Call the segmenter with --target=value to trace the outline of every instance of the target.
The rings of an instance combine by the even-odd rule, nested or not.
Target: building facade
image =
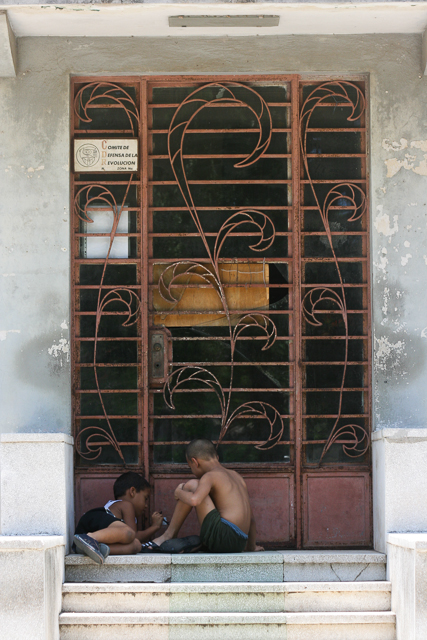
[[[398,619],[405,621],[398,639],[421,638],[427,615],[417,595],[422,590],[427,481],[426,364],[427,324],[424,277],[427,267],[425,196],[427,170],[426,47],[427,3],[147,3],[117,4],[6,2],[0,15],[2,54],[0,61],[2,297],[0,335],[1,373],[1,554],[8,579],[7,620],[14,625],[22,581],[36,586],[41,600],[32,613],[40,637],[54,637],[64,560],[76,516],[110,493],[113,480],[124,468],[136,468],[153,482],[153,508],[172,509],[171,490],[186,474],[182,447],[193,437],[205,436],[217,441],[222,459],[245,475],[258,521],[260,541],[275,549],[374,549],[388,554]],[[35,572],[31,579],[20,577],[18,554],[25,576],[29,562]],[[415,563],[410,578],[406,575],[402,556]],[[53,614],[41,619],[37,612],[46,606]],[[404,580],[413,585],[402,597]]]

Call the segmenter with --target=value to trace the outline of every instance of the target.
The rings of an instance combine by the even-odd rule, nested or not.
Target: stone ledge
[[[300,564],[337,563],[343,564],[354,563],[379,563],[381,564],[386,562],[386,555],[375,551],[369,551],[357,550],[355,551],[341,550],[332,551],[328,550],[322,551],[283,551],[284,563]]]
[[[334,612],[312,613],[302,613],[204,613],[192,613],[155,614],[147,613],[61,613],[59,617],[60,625],[147,625],[151,624],[162,625],[207,625],[236,624],[241,625],[264,624],[308,625],[355,624],[395,624],[395,614],[390,612],[350,612],[338,613]]]
[[[61,546],[65,546],[66,540],[65,536],[0,536],[0,551],[29,550],[43,550]]]
[[[388,534],[387,539],[387,543],[395,546],[402,547],[419,551],[427,551],[427,533],[423,533],[392,533]]]
[[[138,555],[123,555],[109,556],[103,566],[114,565],[118,566],[127,565],[133,566],[146,565],[167,565],[171,564],[171,554],[152,554]],[[76,554],[71,554],[66,556],[65,563],[68,566],[88,565],[92,567],[99,567],[91,559],[84,555]]]
[[[88,593],[92,594],[105,593],[203,593],[278,593],[338,592],[356,592],[391,591],[391,583],[384,581],[370,582],[335,582],[313,583],[270,583],[266,582],[254,583],[231,583],[227,582],[219,583],[158,583],[154,584],[134,583],[63,583],[63,593]]]
[[[372,551],[266,551],[264,552],[251,552],[235,554],[216,554],[204,553],[180,555],[166,554],[140,554],[125,556],[109,556],[104,565],[129,565],[133,566],[140,565],[209,565],[213,564],[222,566],[236,564],[240,565],[251,564],[314,564],[332,563],[337,564],[384,564],[386,560],[386,554]],[[95,565],[91,559],[83,555],[71,554],[66,557],[66,565]]]
[[[0,441],[2,444],[7,443],[14,443],[18,444],[31,443],[37,444],[38,443],[60,443],[62,442],[69,445],[73,445],[74,441],[73,437],[64,433],[48,433],[44,432],[42,433],[8,433],[0,435]]]

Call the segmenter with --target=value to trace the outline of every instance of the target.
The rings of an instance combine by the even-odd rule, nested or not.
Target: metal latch
[[[165,345],[164,334],[159,332],[160,333],[151,333],[151,377],[155,379],[164,378],[165,376]]]

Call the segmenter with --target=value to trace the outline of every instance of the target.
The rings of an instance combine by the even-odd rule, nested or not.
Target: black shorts
[[[79,534],[93,532],[106,528],[116,521],[120,522],[121,520],[110,513],[103,507],[99,507],[90,510],[81,517],[76,527],[75,534]]]

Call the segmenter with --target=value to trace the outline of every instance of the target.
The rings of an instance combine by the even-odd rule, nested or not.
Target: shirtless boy
[[[143,477],[134,472],[128,472],[121,475],[114,483],[114,499],[107,502],[105,506],[93,509],[85,513],[80,519],[75,531],[74,542],[77,549],[101,565],[110,553],[115,555],[139,553],[141,549],[141,543],[151,539],[162,526],[163,518],[162,513],[154,512],[151,519],[152,525],[144,530],[137,531],[137,518],[143,515],[150,492],[150,485]]]
[[[211,441],[202,439],[192,440],[186,450],[186,458],[192,472],[197,478],[181,484],[175,490],[176,507],[169,526],[162,536],[142,545],[142,552],[158,552],[161,544],[176,537],[183,523],[193,507],[196,509],[199,522],[201,526],[200,537],[202,545],[212,552],[233,553],[246,551],[257,551],[263,548],[256,546],[256,529],[245,482],[239,474],[222,466],[219,461],[215,447]]]

